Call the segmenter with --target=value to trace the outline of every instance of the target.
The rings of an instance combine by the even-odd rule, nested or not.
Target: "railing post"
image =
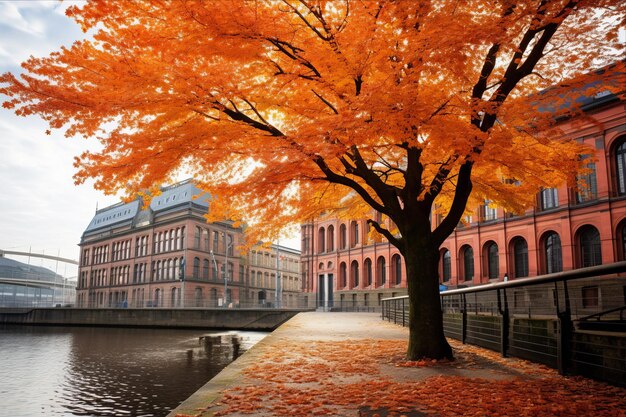
[[[385,307],[387,310],[387,321],[391,321],[391,312],[389,310],[391,302],[388,299],[386,305],[385,303]]]
[[[501,300],[500,291],[498,288],[497,293],[498,311],[501,316],[501,331],[500,350],[502,358],[507,356],[509,344],[509,314],[508,303],[506,293],[506,289],[502,289],[503,295]]]
[[[462,299],[462,343],[464,344],[466,343],[467,335],[467,307],[466,296],[467,295],[463,294],[461,295]]]
[[[406,309],[405,302],[405,298],[402,298],[402,326],[405,327],[405,313]]]
[[[557,300],[556,305],[558,321],[557,331],[558,335],[557,340],[557,365],[559,374],[564,375],[567,373],[570,367],[572,341],[573,339],[573,323],[571,317],[571,313],[569,296],[567,282],[563,280],[564,298],[565,307],[563,311],[560,311],[558,299],[558,287],[555,281],[555,287]]]

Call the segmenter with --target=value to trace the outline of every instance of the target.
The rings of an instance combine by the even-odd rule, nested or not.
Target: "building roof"
[[[0,255],[0,278],[31,279],[49,281],[54,281],[56,277],[60,277],[61,276],[46,268],[37,266],[31,265],[8,258]]]
[[[538,109],[541,112],[558,113],[565,113],[577,109],[587,112],[615,102],[619,102],[624,97],[625,87],[621,84],[624,73],[617,71],[611,72],[610,70],[618,64],[611,64],[592,72],[598,75],[602,75],[602,78],[582,84],[575,83],[559,85],[540,91],[536,96],[542,96],[548,94],[555,95],[563,100],[559,104],[547,103],[542,103]],[[610,90],[619,90],[615,93]]]
[[[120,203],[97,211],[96,214],[84,232],[87,232],[131,220],[137,215],[140,207],[140,200],[136,200],[130,203]]]
[[[210,195],[196,187],[192,180],[186,180],[175,184],[161,188],[161,194],[152,198],[150,205],[147,209],[142,209],[143,205],[143,201],[139,198],[129,203],[120,203],[98,210],[85,230],[85,235],[98,230],[125,225],[132,225],[136,226],[149,224],[153,214],[186,205],[197,205],[208,209],[210,199]]]

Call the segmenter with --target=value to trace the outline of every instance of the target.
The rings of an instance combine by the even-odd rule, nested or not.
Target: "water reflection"
[[[0,327],[0,400],[3,406],[0,410],[0,415],[23,416],[43,415],[48,416],[163,416],[185,399],[234,359],[263,337],[266,333],[252,332],[209,333],[205,331],[144,329],[10,327]]]

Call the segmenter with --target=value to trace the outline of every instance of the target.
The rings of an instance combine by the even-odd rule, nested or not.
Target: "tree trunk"
[[[407,356],[408,360],[418,360],[423,358],[438,359],[453,359],[452,350],[444,335],[443,328],[443,321],[439,290],[438,270],[439,256],[439,248],[429,244],[428,240],[423,237],[408,242],[404,249],[406,251],[404,255],[406,265],[409,302],[410,307],[409,314],[409,326],[410,332]]]

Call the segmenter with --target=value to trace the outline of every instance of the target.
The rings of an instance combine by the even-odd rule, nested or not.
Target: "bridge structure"
[[[63,262],[69,264],[75,265],[79,265],[78,261],[72,259],[61,257],[50,255],[34,253],[30,252],[14,251],[0,249],[0,257],[7,255],[13,255],[40,258],[46,259]]]
[[[30,258],[45,259],[68,265],[79,265],[76,260],[58,256],[29,252],[0,249],[0,306],[26,307],[33,306],[52,306],[58,304],[73,304],[75,297],[75,288],[76,284],[75,277],[65,277],[47,268],[30,265]],[[24,257],[29,257],[29,263],[27,264],[5,257],[8,255]]]

